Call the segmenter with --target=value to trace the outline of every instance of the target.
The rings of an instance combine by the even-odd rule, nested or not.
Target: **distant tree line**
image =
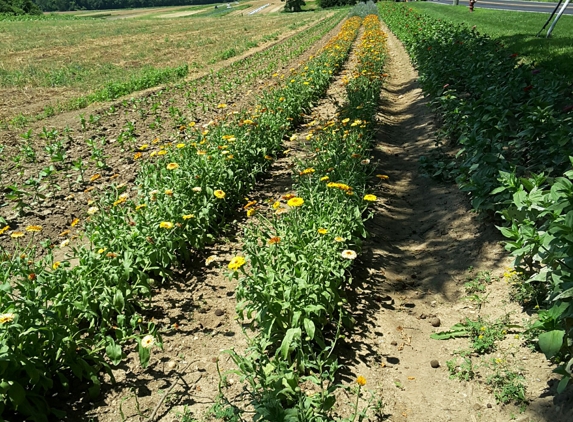
[[[221,3],[221,0],[35,0],[36,4],[44,11],[90,10],[115,9],[131,8],[153,7],[193,5]],[[7,0],[9,1],[20,1],[18,0]],[[0,0],[1,2],[6,0]]]
[[[354,5],[358,3],[360,1],[356,0],[317,0],[317,4],[322,8],[336,7],[341,6]]]
[[[0,14],[15,15],[38,14],[42,13],[41,9],[31,0],[0,0]]]

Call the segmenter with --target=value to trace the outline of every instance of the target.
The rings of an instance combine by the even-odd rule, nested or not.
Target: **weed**
[[[526,404],[526,390],[525,379],[520,373],[513,370],[508,367],[503,359],[492,359],[490,368],[493,370],[493,374],[488,377],[486,382],[492,389],[497,402],[500,403],[507,404],[513,402],[520,404]]]
[[[450,373],[450,379],[457,379],[460,381],[470,381],[475,377],[476,373],[471,359],[467,357],[462,357],[463,362],[459,363],[457,359],[453,359],[445,362]]]

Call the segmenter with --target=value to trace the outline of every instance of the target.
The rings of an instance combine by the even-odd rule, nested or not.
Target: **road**
[[[475,8],[483,8],[503,10],[517,11],[543,13],[551,13],[554,9],[557,3],[551,3],[527,1],[507,0],[477,0]],[[452,0],[430,0],[433,2],[443,4],[452,5]],[[564,14],[573,15],[573,4],[570,4],[565,11]],[[460,0],[459,7],[468,7],[469,2],[466,0]]]

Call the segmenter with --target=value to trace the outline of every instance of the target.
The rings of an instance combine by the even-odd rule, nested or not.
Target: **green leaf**
[[[300,328],[292,328],[288,330],[287,331],[285,335],[280,348],[280,352],[283,359],[287,359],[290,350],[290,346],[294,339],[296,338],[300,338],[301,334],[301,332]]]
[[[305,331],[310,338],[313,339],[314,339],[315,333],[315,325],[313,321],[307,318],[304,318],[303,322],[305,330]]]
[[[564,376],[560,381],[557,388],[557,393],[560,394],[565,390],[571,378],[569,377],[571,376]]]
[[[539,335],[539,345],[542,351],[548,359],[554,356],[558,353],[561,348],[563,344],[563,339],[565,332],[562,330],[554,330],[552,331],[546,332]]]
[[[113,303],[114,308],[119,309],[123,311],[125,306],[125,302],[124,297],[121,291],[122,290],[117,289],[114,294]]]
[[[150,350],[151,349],[142,347],[140,343],[138,350],[140,363],[143,368],[146,368],[149,362],[150,358]]]
[[[431,334],[430,338],[438,340],[445,340],[453,338],[464,337],[469,336],[470,332],[469,328],[462,324],[457,324],[453,326],[452,325],[451,330],[443,332]]]
[[[20,405],[25,402],[26,396],[26,392],[25,390],[18,382],[14,381],[7,393],[10,399],[15,406],[16,407]]]
[[[107,355],[110,359],[112,361],[113,365],[117,365],[121,362],[122,358],[122,350],[121,346],[116,344],[114,340],[110,338],[110,344],[107,345],[105,350]]]

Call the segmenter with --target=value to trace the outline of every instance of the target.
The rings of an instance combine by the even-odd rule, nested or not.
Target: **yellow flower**
[[[98,254],[100,254],[104,253],[107,249],[108,248],[101,248],[98,250]]]
[[[364,196],[364,200],[370,202],[375,202],[377,199],[376,195],[368,194]]]
[[[170,163],[166,166],[167,170],[174,170],[180,167],[179,166],[177,163]]]
[[[366,385],[366,378],[361,375],[357,377],[356,382],[361,387]]]
[[[16,231],[11,234],[11,238],[19,238],[24,236],[24,233],[19,231]]]
[[[227,105],[223,103],[219,104],[218,104],[217,108],[219,109],[223,109],[227,107]]]
[[[187,220],[195,217],[194,216],[193,214],[187,214],[182,216],[183,220]]]
[[[144,144],[140,146],[139,149],[140,150],[142,151],[147,149],[149,146],[148,144]]]
[[[69,239],[65,239],[65,240],[61,242],[60,247],[61,248],[67,247],[69,245],[70,241]]]
[[[352,191],[352,188],[351,187],[347,185],[342,183],[331,182],[327,184],[328,189],[329,188],[334,188],[342,190],[346,192],[348,192]]]
[[[327,181],[329,180],[329,176],[324,176],[320,178],[320,181]]]
[[[343,242],[345,239],[343,237],[337,236],[333,239],[337,242]]]
[[[252,217],[256,212],[256,208],[252,208],[247,210],[247,217]]]
[[[157,151],[157,155],[166,155],[167,153],[167,151],[166,150],[162,150],[158,152]]]
[[[232,259],[228,265],[228,268],[232,270],[236,270],[243,266],[246,262],[245,258],[241,256],[237,256],[233,258]]]
[[[257,203],[257,201],[255,200],[251,201],[250,201],[243,207],[246,211],[247,210]]]
[[[94,175],[90,177],[90,182],[93,182],[99,179],[100,177],[101,179],[101,175],[99,174],[94,174]]]
[[[481,331],[485,331],[486,329],[485,325],[484,327],[483,325],[480,329]]]
[[[328,230],[324,228],[319,228],[318,231],[318,233],[322,235],[327,234]]]
[[[302,198],[298,197],[294,197],[290,199],[289,199],[287,203],[288,206],[291,207],[299,207],[303,205],[304,204],[304,200]]]
[[[8,322],[10,322],[14,320],[15,316],[13,313],[2,313],[4,314],[0,314],[0,324],[4,324]]]
[[[166,194],[164,195],[171,196],[173,195],[173,190],[171,189],[166,189],[164,193]]]
[[[345,124],[349,122],[351,120],[348,118],[346,118],[342,120],[342,123]]]
[[[160,228],[168,229],[172,229],[173,227],[173,223],[171,222],[161,222],[159,226],[160,226]]]
[[[269,155],[265,155],[264,158],[267,160],[272,161],[273,159],[273,157]]]
[[[135,208],[136,212],[137,211],[147,206],[145,205],[147,204],[139,204],[141,205],[137,205]]]
[[[316,171],[312,168],[308,168],[304,170],[299,173],[299,175],[308,175],[313,173]]]
[[[272,206],[272,208],[276,210],[278,208],[282,205],[281,204],[279,201],[275,201]]]
[[[385,180],[389,179],[389,176],[387,175],[379,174],[375,176],[380,179]]]
[[[218,199],[224,199],[226,195],[226,193],[224,191],[220,190],[216,190],[215,189],[214,194]]]
[[[125,202],[126,200],[126,198],[120,196],[118,200],[114,201],[113,206],[116,206],[121,204]]]
[[[60,267],[61,263],[60,261],[55,261],[52,266],[53,270],[57,270]]]
[[[176,148],[180,149],[185,147],[187,145],[184,143],[178,143],[176,146]]]
[[[147,335],[143,337],[141,341],[141,347],[148,349],[152,347],[154,345],[155,341],[154,337],[151,335]]]
[[[136,152],[133,157],[134,160],[137,160],[141,158],[142,157],[142,153],[140,152]]]
[[[42,231],[42,227],[38,225],[31,225],[27,227],[26,228],[25,230],[29,232],[38,232]]]
[[[345,250],[341,252],[341,256],[346,259],[354,260],[357,256],[357,254],[355,251],[351,250]]]
[[[4,234],[5,232],[9,230],[10,227],[7,225],[1,229],[0,230],[0,235]]]

